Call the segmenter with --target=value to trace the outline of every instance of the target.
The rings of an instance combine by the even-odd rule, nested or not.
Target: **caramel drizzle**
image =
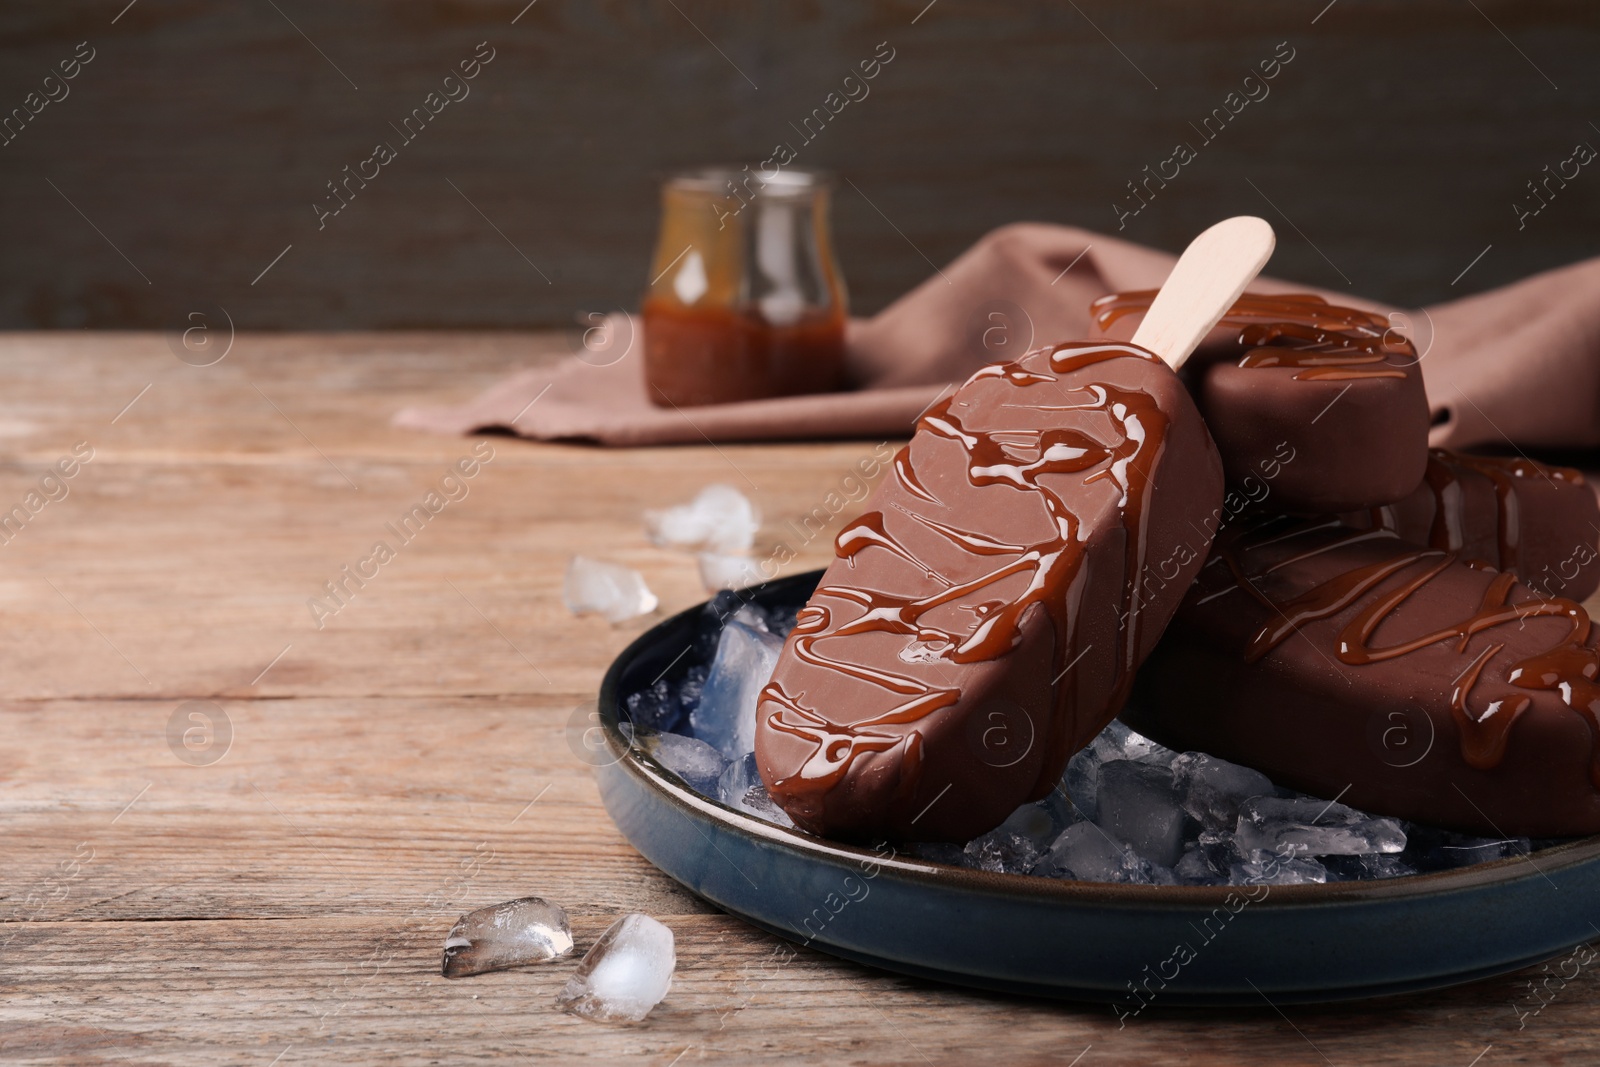
[[[1520,689],[1557,691],[1566,706],[1585,717],[1592,735],[1591,780],[1600,789],[1600,649],[1590,645],[1591,621],[1582,606],[1567,598],[1534,596],[1512,604],[1509,597],[1518,587],[1515,575],[1502,571],[1490,582],[1473,614],[1417,637],[1386,646],[1373,643],[1379,625],[1459,560],[1453,552],[1398,545],[1394,557],[1344,572],[1281,604],[1261,594],[1242,562],[1242,555],[1265,542],[1248,545],[1237,535],[1217,551],[1239,585],[1274,612],[1252,639],[1243,655],[1253,664],[1309,623],[1338,614],[1367,597],[1395,575],[1412,570],[1396,587],[1370,597],[1338,633],[1334,653],[1342,663],[1358,666],[1401,658],[1442,642],[1452,642],[1458,655],[1466,659],[1470,640],[1478,634],[1535,617],[1560,617],[1569,621],[1568,633],[1554,644],[1506,666],[1502,682]],[[1467,701],[1492,658],[1506,647],[1503,642],[1489,645],[1470,659],[1450,697],[1451,713],[1460,727],[1461,756],[1470,767],[1490,771],[1503,760],[1511,727],[1531,704],[1531,697],[1519,694],[1489,703],[1480,715],[1471,712]],[[1378,535],[1393,536],[1386,531],[1351,531],[1294,558],[1303,559]],[[1288,537],[1328,528],[1325,524],[1297,524]],[[1252,576],[1258,579],[1288,561]]]
[[[1506,750],[1510,728],[1531,703],[1531,697],[1518,695],[1489,703],[1480,717],[1473,717],[1467,706],[1467,697],[1490,659],[1504,648],[1504,643],[1488,645],[1469,666],[1452,692],[1450,705],[1453,718],[1458,727],[1463,758],[1469,765],[1479,769],[1491,769],[1502,762]]]
[[[893,461],[893,468],[900,485],[913,495],[944,507],[943,502],[925,488],[910,465],[909,452],[909,445],[901,448],[895,455]]]
[[[892,538],[886,529],[884,517],[881,511],[871,511],[863,514],[838,534],[835,544],[836,554],[844,558],[852,558],[865,547],[876,545],[918,567],[930,578],[938,577],[936,573]]]
[[[1388,323],[1382,317],[1357,309],[1331,305],[1325,299],[1309,294],[1272,295],[1244,294],[1221,320],[1221,324],[1239,329],[1238,344],[1250,350],[1238,361],[1241,368],[1287,367],[1297,370],[1294,381],[1330,381],[1407,378],[1407,371],[1386,361],[1395,354],[1415,355],[1409,342],[1392,336]],[[1092,303],[1090,311],[1102,332],[1124,317],[1148,310],[1157,290],[1139,290],[1105,296]]]
[[[1037,496],[1055,532],[1039,544],[1011,544],[906,511],[906,515],[977,557],[1006,557],[984,575],[918,599],[848,586],[824,586],[815,593],[861,605],[861,615],[836,626],[829,608],[813,602],[799,613],[792,651],[803,662],[861,680],[908,698],[877,717],[846,725],[833,722],[772,681],[761,695],[779,706],[766,720],[771,728],[809,741],[816,747],[797,773],[774,784],[792,793],[823,794],[839,783],[860,755],[900,749],[902,793],[914,790],[923,750],[915,723],[961,699],[958,686],[934,686],[912,677],[826,655],[818,645],[873,632],[914,637],[938,659],[956,664],[998,659],[1021,643],[1023,616],[1036,603],[1047,612],[1055,629],[1056,714],[1051,718],[1042,775],[1058,774],[1073,741],[1073,687],[1058,684],[1077,638],[1069,599],[1084,560],[1081,523],[1064,498],[1040,483],[1041,476],[1089,472],[1081,484],[1109,480],[1121,490],[1121,514],[1130,549],[1114,701],[1120,703],[1131,684],[1138,654],[1151,474],[1165,446],[1168,419],[1148,393],[1092,383],[1086,403],[1053,409],[1105,412],[1120,435],[1109,445],[1076,428],[984,431],[970,428],[951,409],[960,392],[927,412],[918,422],[919,431],[959,443],[967,455],[967,481],[975,486],[1005,485]],[[967,384],[994,377],[1017,389],[1048,383],[1104,361],[1128,357],[1157,360],[1144,350],[1118,344],[1072,344],[1050,351],[1051,375],[1002,364],[981,369]],[[870,547],[883,549],[933,576],[936,572],[888,534],[881,511],[871,511],[851,523],[836,539],[836,555],[850,561]],[[924,617],[939,607],[966,601],[979,620],[969,633],[955,633],[928,624]],[[1026,575],[1027,586],[1015,598],[971,603],[972,597],[1014,575]],[[895,471],[909,492],[934,502],[917,479],[907,449],[895,458]]]

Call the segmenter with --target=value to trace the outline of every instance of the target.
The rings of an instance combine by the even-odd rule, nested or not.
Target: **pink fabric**
[[[499,427],[537,439],[581,439],[622,446],[721,441],[909,435],[917,416],[939,396],[985,363],[1018,356],[1036,345],[1093,336],[1087,305],[1108,292],[1160,286],[1175,259],[1169,254],[1080,229],[1024,222],[997,229],[875,317],[851,322],[846,341],[855,388],[845,392],[689,408],[656,407],[647,399],[638,320],[611,324],[634,338],[624,357],[604,367],[570,356],[553,367],[518,372],[464,405],[409,408],[394,417],[399,425],[452,435]],[[1577,448],[1600,447],[1600,259],[1546,272],[1505,288],[1406,314],[1371,300],[1262,277],[1252,288],[1260,292],[1317,291],[1334,301],[1390,314],[1423,353],[1424,378],[1436,417],[1433,444],[1457,449],[1478,445]]]

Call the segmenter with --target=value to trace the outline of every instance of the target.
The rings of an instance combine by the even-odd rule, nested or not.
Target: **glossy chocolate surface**
[[[836,558],[791,633],[756,716],[758,767],[774,799],[804,828],[830,837],[965,840],[998,824],[1021,803],[1047,794],[1071,757],[1114,717],[1208,547],[1222,498],[1222,470],[1209,436],[1180,381],[1158,358],[1129,344],[1085,343],[1038,350],[1013,363],[988,366],[920,419],[917,434],[860,515],[838,536]]]
[[[1476,456],[1436,449],[1430,452],[1424,481],[1411,494],[1391,505],[1342,517],[1353,526],[1389,528],[1402,538],[1516,574],[1527,586],[1546,596],[1558,595],[1582,602],[1600,587],[1600,502],[1577,470],[1541,464],[1528,459]]]
[[[1224,532],[1159,649],[1142,670],[1129,724],[1172,747],[1198,749],[1260,769],[1275,780],[1367,810],[1485,835],[1561,836],[1600,832],[1600,660],[1595,627],[1576,599],[1540,593],[1488,564],[1464,562],[1458,554],[1404,541],[1383,527],[1363,529],[1332,519],[1275,518]]]
[[[1265,495],[1276,510],[1312,514],[1363,509],[1398,501],[1419,486],[1426,461],[1429,412],[1415,349],[1383,317],[1307,295],[1246,294],[1239,299],[1191,360],[1185,374],[1220,450],[1230,483]],[[1130,336],[1155,294],[1150,290],[1108,295],[1090,306],[1098,327],[1110,337]]]

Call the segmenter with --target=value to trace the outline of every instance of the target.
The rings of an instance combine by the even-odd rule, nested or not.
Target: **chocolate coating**
[[[1383,508],[1342,516],[1351,526],[1388,528],[1404,539],[1510,571],[1539,594],[1583,601],[1600,587],[1600,503],[1578,470],[1543,465],[1524,458],[1483,457],[1432,449],[1423,483],[1405,498]]]
[[[1405,542],[1386,529],[1358,529],[1334,520],[1279,519],[1223,533],[1163,642],[1141,672],[1134,702],[1124,716],[1131,726],[1174,748],[1195,748],[1259,769],[1282,783],[1370,811],[1484,835],[1565,836],[1600,832],[1600,650],[1588,615],[1575,600],[1540,595],[1505,572],[1462,562],[1457,555]]]
[[[837,537],[837,557],[799,618],[758,706],[756,754],[769,793],[802,828],[831,837],[964,841],[997,825],[1022,803],[1048,794],[1072,753],[1089,742],[1121,708],[1138,665],[1154,646],[1210,544],[1205,519],[1217,513],[1222,497],[1222,468],[1204,424],[1179,379],[1153,354],[1127,344],[1087,343],[1037,350],[1012,363],[986,367],[919,421],[917,434],[857,518]],[[1157,588],[1142,578],[1153,565],[1170,563],[1176,580]]]
[[[1329,304],[1316,295],[1243,295],[1191,359],[1190,383],[1220,451],[1229,480],[1235,484],[1268,484],[1274,509],[1309,514],[1357,510],[1393,502],[1415,490],[1424,475],[1430,415],[1415,349],[1379,315]],[[1155,291],[1136,291],[1101,298],[1090,307],[1099,328],[1113,336],[1129,335],[1148,308]]]

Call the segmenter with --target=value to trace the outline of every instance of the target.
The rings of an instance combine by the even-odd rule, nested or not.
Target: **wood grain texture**
[[[11,208],[0,272],[0,327],[170,327],[219,302],[243,325],[267,329],[565,325],[577,311],[634,305],[648,278],[659,178],[675,169],[729,159],[759,162],[790,142],[800,165],[831,167],[848,179],[836,200],[839,253],[858,311],[878,309],[995,226],[1029,218],[1115,231],[1127,188],[1187,141],[1198,154],[1128,222],[1122,236],[1174,250],[1220,216],[1265,215],[1284,235],[1272,272],[1404,305],[1456,296],[1594,254],[1600,181],[1584,171],[1522,225],[1513,206],[1582,140],[1600,146],[1593,122],[1600,96],[1592,65],[1600,27],[1582,0],[1349,0],[1196,5],[1184,2],[1040,4],[1019,0],[886,0],[752,5],[726,0],[436,1],[333,4],[141,0],[132,6],[72,0],[0,9],[0,114],[9,113],[83,40],[96,52],[61,101],[49,104],[0,150],[0,194]],[[448,105],[407,144],[393,130],[481,40],[496,51],[465,99]],[[808,140],[801,125],[883,41],[895,51],[862,100],[847,104]],[[382,139],[400,154],[323,226],[312,206]],[[1283,42],[1295,58],[1213,138],[1198,129]]]
[[[555,600],[560,569],[575,548],[639,566],[670,612],[702,598],[689,558],[647,547],[638,520],[641,507],[684,499],[713,479],[739,484],[767,513],[762,539],[799,548],[794,570],[823,562],[827,537],[802,545],[787,521],[809,512],[875,442],[625,451],[493,441],[495,456],[457,501],[320,632],[303,600],[473,443],[391,431],[393,408],[424,398],[465,397],[513,365],[562,349],[559,337],[249,336],[215,368],[178,365],[159,336],[77,334],[0,337],[0,504],[20,498],[75,441],[92,440],[95,456],[0,552],[0,858],[0,1060],[20,1064],[406,1064],[491,1062],[969,1064],[1473,1064],[1589,1062],[1600,1038],[1596,975],[1585,971],[1520,1030],[1517,1007],[1537,969],[1444,992],[1348,1006],[1227,1011],[1148,1011],[1123,1027],[1108,1009],[984,995],[891,976],[786,945],[706,906],[639,858],[608,821],[573,736],[574,709],[592,696],[604,666],[647,621],[621,627],[568,616]],[[437,975],[444,933],[462,910],[529,893],[547,894],[570,909],[581,950],[617,915],[638,909],[662,918],[678,935],[680,966],[671,995],[642,1027],[606,1028],[558,1013],[551,1002],[571,962],[450,982]],[[175,757],[169,723],[187,700],[209,701],[232,735],[220,759],[195,767]]]

